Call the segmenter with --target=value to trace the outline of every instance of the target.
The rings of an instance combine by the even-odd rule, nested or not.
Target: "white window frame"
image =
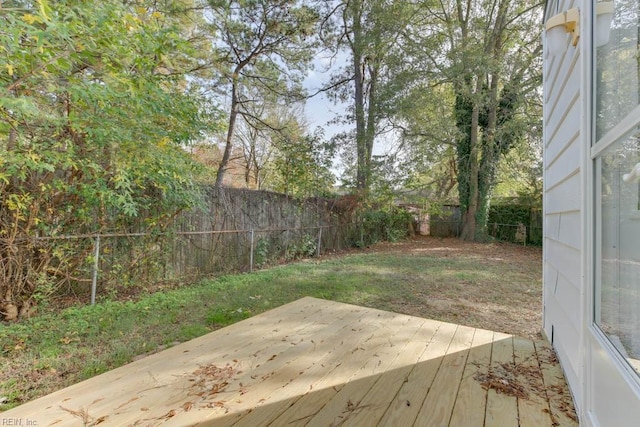
[[[640,394],[640,375],[614,345],[606,334],[597,323],[599,319],[598,309],[601,305],[601,269],[600,265],[602,234],[602,208],[599,202],[601,195],[601,159],[606,150],[614,144],[640,132],[640,103],[617,124],[596,141],[596,98],[597,94],[595,76],[597,58],[593,30],[590,35],[591,52],[589,56],[585,74],[587,83],[584,97],[588,107],[585,111],[590,112],[590,128],[586,129],[588,137],[587,161],[583,163],[585,167],[583,183],[585,206],[585,229],[583,247],[583,262],[586,261],[584,270],[587,287],[586,295],[586,309],[585,317],[587,329],[612,358],[615,364],[638,394]],[[592,28],[595,24],[594,10],[596,1],[590,1]]]

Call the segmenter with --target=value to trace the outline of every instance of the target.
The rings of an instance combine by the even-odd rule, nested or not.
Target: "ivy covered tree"
[[[194,45],[186,39],[185,12],[189,4],[178,1],[118,1],[86,2],[79,0],[54,1],[4,1],[0,13],[0,183],[0,299],[0,310],[7,319],[26,314],[40,294],[70,280],[74,265],[81,263],[86,255],[76,249],[74,257],[64,250],[65,245],[36,237],[100,232],[128,226],[134,218],[144,218],[143,227],[164,224],[179,210],[193,205],[197,200],[192,178],[194,166],[182,147],[201,136],[204,130],[213,126],[209,119],[216,116],[185,77],[185,73],[198,67]]]
[[[437,3],[421,2],[412,19],[412,23],[402,35],[402,52],[393,63],[402,86],[397,86],[399,96],[389,98],[400,108],[393,124],[401,131],[403,142],[410,144],[414,153],[428,162],[429,170],[423,171],[415,167],[419,177],[429,176],[429,184],[439,191],[450,192],[454,187],[450,178],[454,176],[463,219],[462,238],[468,240],[485,238],[489,204],[498,179],[500,166],[506,155],[517,145],[535,144],[540,120],[534,115],[540,102],[541,64],[541,45],[536,31],[531,31],[540,23],[541,3],[533,1],[511,2],[507,0],[484,0],[479,2],[448,0]]]
[[[449,33],[448,38],[451,48],[450,74],[458,76],[452,80],[455,93],[455,120],[460,135],[456,144],[458,172],[458,190],[463,219],[462,238],[466,240],[482,239],[485,235],[490,201],[495,186],[500,161],[521,139],[527,124],[523,111],[528,96],[539,96],[540,75],[540,42],[529,32],[529,26],[538,20],[540,4],[535,2],[515,4],[506,0],[487,0],[479,11],[475,5],[457,0],[450,10],[442,9],[443,14],[450,13],[455,30]]]

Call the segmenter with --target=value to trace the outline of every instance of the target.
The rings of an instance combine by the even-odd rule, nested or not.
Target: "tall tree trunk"
[[[460,208],[462,216],[463,229],[468,229],[467,222],[467,218],[471,200],[471,187],[472,165],[474,161],[472,153],[472,121],[474,106],[470,93],[471,79],[469,77],[463,79],[456,89],[455,102],[455,113],[456,125],[459,131],[459,136],[456,143],[456,149],[458,192]],[[470,231],[465,230],[465,234]]]
[[[13,128],[11,128],[9,132],[9,135],[6,150],[9,152],[14,150],[16,146],[18,137],[18,135],[17,131]]]
[[[354,78],[355,88],[354,100],[355,108],[356,132],[357,165],[356,178],[356,185],[358,190],[366,190],[368,185],[367,174],[367,150],[365,114],[364,90],[365,78],[362,25],[361,27],[362,12],[360,0],[356,0],[352,2],[353,12],[353,38],[351,46],[353,55]]]
[[[475,240],[477,231],[477,224],[476,217],[478,210],[479,178],[478,172],[479,118],[479,106],[477,101],[475,101],[472,108],[469,141],[468,174],[468,201],[466,204],[466,210],[462,211],[463,219],[463,226],[460,238],[464,240]]]
[[[219,189],[222,185],[231,154],[236,122],[239,111],[238,92],[238,74],[234,72],[232,87],[231,106],[225,148],[216,177],[215,187]]]
[[[497,169],[500,155],[499,143],[496,139],[497,123],[498,97],[498,85],[499,79],[497,75],[493,75],[491,81],[488,103],[487,120],[484,130],[484,140],[482,146],[479,173],[478,211],[476,215],[476,222],[483,238],[486,233],[491,196],[496,182]]]
[[[473,76],[469,74],[456,95],[456,117],[458,128],[463,135],[458,143],[459,191],[463,222],[463,229],[460,237],[465,240],[480,240],[486,238],[486,232],[490,199],[495,183],[496,172],[501,152],[500,146],[496,140],[498,105],[498,85],[502,69],[498,65],[496,68],[480,72]],[[503,45],[502,41],[509,4],[509,0],[500,0],[497,6],[497,14],[489,38],[486,42],[484,52],[485,56],[499,63],[499,59],[503,57]],[[476,91],[471,100],[464,100],[464,86],[469,87],[469,82],[476,80]],[[462,21],[462,30],[466,28],[466,21]],[[463,43],[467,41],[463,30]],[[470,124],[465,124],[464,120],[470,120]],[[484,114],[481,121],[479,113]],[[459,102],[459,97],[466,102]],[[461,9],[459,1],[459,15]],[[484,96],[486,89],[488,94]],[[467,162],[465,156],[469,156]]]
[[[371,175],[371,163],[373,147],[375,136],[376,123],[377,117],[376,105],[377,101],[376,94],[377,89],[379,64],[374,60],[374,64],[368,64],[370,78],[368,96],[367,122],[366,123],[364,148],[365,154],[365,163],[364,167],[365,177],[365,185],[364,189],[368,188]]]

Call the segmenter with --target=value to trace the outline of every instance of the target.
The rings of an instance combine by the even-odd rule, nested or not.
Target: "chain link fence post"
[[[249,271],[253,273],[254,255],[254,229],[250,229],[250,266]]]
[[[94,257],[92,271],[92,276],[91,299],[91,305],[95,305],[96,300],[97,286],[98,270],[99,266],[100,244],[100,235],[96,235],[94,246]]]

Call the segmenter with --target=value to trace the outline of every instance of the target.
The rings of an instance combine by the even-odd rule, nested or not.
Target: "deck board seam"
[[[456,325],[455,329],[451,335],[448,345],[446,350],[440,359],[438,368],[432,380],[429,388],[422,403],[420,408],[414,421],[414,425],[419,422],[420,415],[425,411],[425,405],[430,397],[433,391],[433,387],[441,372],[443,365],[447,359],[447,356],[451,354],[451,352],[456,335],[459,331],[461,327],[460,325]]]

